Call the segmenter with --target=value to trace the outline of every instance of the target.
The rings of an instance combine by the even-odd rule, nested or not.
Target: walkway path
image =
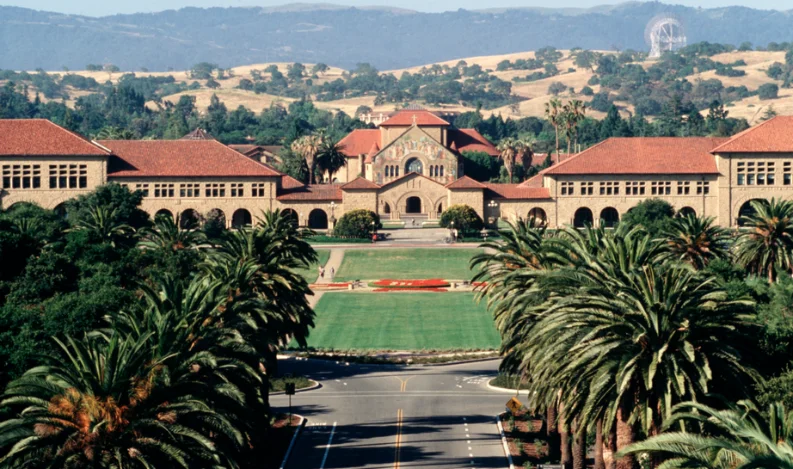
[[[344,257],[345,250],[342,248],[331,248],[329,258],[324,267],[325,269],[325,275],[322,279],[318,277],[316,284],[328,284],[333,283],[330,273],[332,267],[334,272],[338,272]],[[317,305],[324,292],[322,291],[314,291],[313,295],[308,297],[309,306],[313,309]]]

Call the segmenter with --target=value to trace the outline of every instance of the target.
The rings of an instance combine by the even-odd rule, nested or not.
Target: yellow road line
[[[406,390],[407,382],[415,376],[412,376],[404,380],[395,376],[391,376],[394,378],[400,381],[401,385],[400,390],[400,392],[405,392]]]
[[[402,409],[399,409],[397,415],[397,428],[395,446],[395,456],[394,469],[399,469],[400,465],[400,453],[402,438],[402,429],[403,413]]]

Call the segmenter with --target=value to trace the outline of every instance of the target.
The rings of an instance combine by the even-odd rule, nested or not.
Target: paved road
[[[294,449],[287,469],[376,468],[506,468],[507,464],[495,422],[495,415],[502,411],[510,395],[489,390],[485,383],[497,373],[498,360],[458,365],[429,367],[416,366],[406,367],[345,364],[326,361],[289,359],[280,362],[281,371],[303,374],[321,382],[323,386],[320,390],[297,394],[292,400],[294,411],[308,417],[308,424]],[[279,411],[286,411],[287,397],[271,396],[271,404]]]

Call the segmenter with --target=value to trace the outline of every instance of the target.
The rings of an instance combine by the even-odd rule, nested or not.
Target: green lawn
[[[474,249],[460,249],[450,248],[430,249],[426,248],[408,249],[384,249],[364,249],[346,250],[342,264],[336,273],[335,281],[395,279],[417,279],[440,278],[451,280],[466,280],[472,278],[473,274],[469,269],[469,263],[471,259],[480,250]]]
[[[303,269],[296,269],[297,273],[304,277],[309,283],[314,283],[318,278],[319,274],[318,269],[318,265],[322,265],[326,264],[329,258],[330,254],[330,249],[316,249],[318,257],[318,263],[312,264],[309,268]]]
[[[310,333],[308,345],[317,349],[352,350],[452,350],[497,349],[500,345],[500,337],[484,304],[475,304],[473,293],[342,293],[324,293],[315,309],[317,313],[316,326]]]

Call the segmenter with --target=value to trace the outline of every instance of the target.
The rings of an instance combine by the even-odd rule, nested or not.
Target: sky
[[[119,13],[153,12],[190,6],[197,7],[207,7],[276,6],[295,2],[288,0],[113,0],[0,0],[0,5],[25,7],[34,9],[90,16],[101,16]],[[337,0],[324,0],[325,2],[352,6],[369,6],[373,5],[396,7],[428,12],[438,12],[460,9],[479,9],[503,7],[528,7],[535,6],[544,7],[549,5],[548,0]],[[789,0],[675,0],[671,3],[695,7],[710,8],[737,5],[749,6],[754,8],[787,10],[793,8],[793,1]],[[588,7],[605,4],[621,3],[621,0],[556,0],[549,4],[555,7]],[[318,3],[323,0],[302,0],[306,3]]]

